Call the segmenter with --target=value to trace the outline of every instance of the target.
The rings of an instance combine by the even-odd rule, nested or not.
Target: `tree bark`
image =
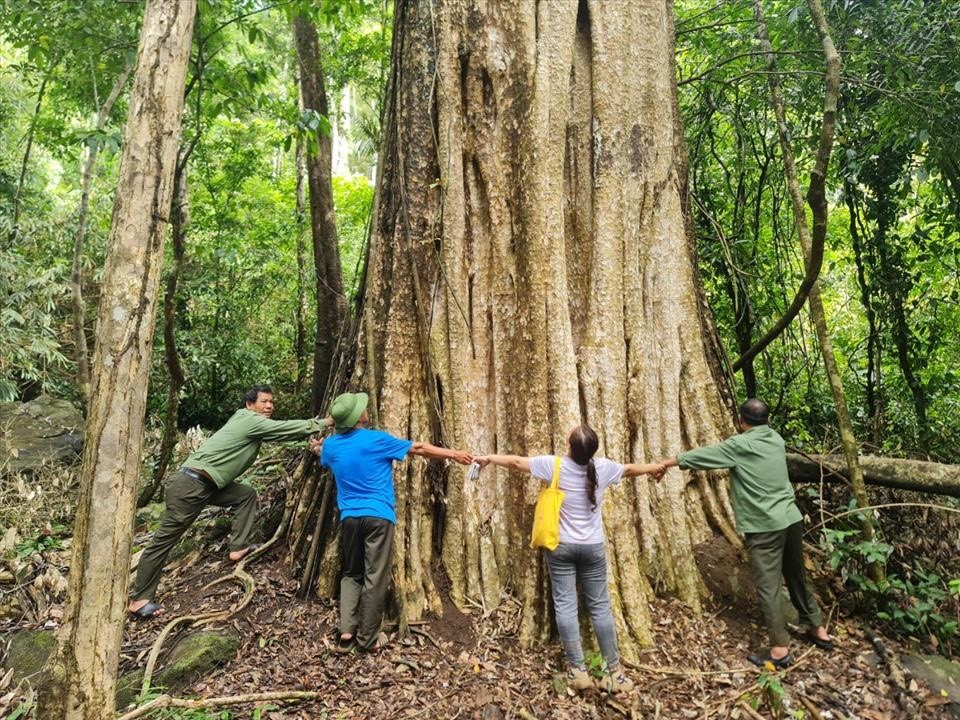
[[[858,194],[854,184],[845,181],[844,196],[849,215],[849,228],[856,269],[857,282],[860,292],[860,299],[866,316],[868,333],[866,348],[867,362],[865,384],[865,394],[869,434],[874,447],[880,445],[882,422],[882,410],[879,341],[879,332],[875,304],[875,288],[869,281],[867,275],[867,253],[861,231],[861,222],[858,204]]]
[[[308,311],[307,292],[307,261],[305,237],[306,229],[305,217],[306,211],[306,200],[304,188],[306,180],[304,151],[302,137],[297,137],[295,155],[296,181],[296,227],[297,249],[297,302],[295,312],[295,345],[294,349],[297,363],[295,390],[298,395],[302,392],[306,377],[307,365],[307,336],[306,319]]]
[[[171,212],[171,237],[173,245],[173,263],[166,280],[163,302],[163,318],[164,358],[168,373],[167,403],[158,460],[150,482],[137,499],[137,507],[143,507],[152,501],[162,483],[175,447],[177,438],[180,393],[185,383],[185,376],[176,342],[176,319],[178,283],[185,266],[185,248],[189,222],[189,193],[187,165],[191,148],[186,148],[179,153],[174,173]]]
[[[346,311],[346,302],[339,256],[338,239],[332,187],[332,151],[329,133],[318,127],[307,148],[306,159],[316,280],[316,331],[311,399],[312,411],[317,414],[324,410],[328,400],[325,396]],[[302,103],[305,110],[312,110],[324,119],[328,116],[328,106],[320,59],[319,45],[316,28],[307,17],[300,15],[294,19],[294,36],[298,60]]]
[[[78,224],[74,240],[70,286],[73,309],[74,354],[77,365],[77,380],[85,403],[89,402],[90,377],[88,344],[86,334],[86,306],[83,296],[82,284],[83,262],[83,248],[87,226],[90,194],[90,190],[99,153],[99,145],[89,146],[81,175],[81,196],[78,214]],[[134,68],[128,63],[121,72],[104,102],[98,111],[95,128],[97,132],[103,132],[113,107]]]
[[[840,82],[841,60],[831,39],[820,0],[807,0],[823,48],[826,62],[824,110],[815,165],[812,171],[807,197],[813,216],[812,239],[800,189],[786,117],[785,105],[776,72],[767,73],[783,158],[786,181],[799,239],[808,268],[815,243],[822,243],[826,233],[828,211],[825,195],[826,174],[832,147]],[[819,285],[816,281],[811,284],[808,298],[811,317],[813,321],[837,416],[838,428],[853,492],[859,507],[866,507],[870,504],[858,455],[858,447],[829,331]],[[761,0],[752,0],[757,26],[757,34],[769,68],[775,70],[775,56],[770,42]],[[861,530],[864,540],[871,541],[874,535],[873,522],[865,512],[861,517]],[[871,566],[874,579],[878,581],[885,575],[882,563],[875,563]]]
[[[926,493],[960,497],[960,466],[908,459],[871,456],[860,456],[859,461],[867,484]],[[822,479],[829,482],[849,482],[849,475],[844,456],[835,455],[818,455],[808,456],[789,453],[787,459],[790,477],[793,482],[819,483]]]
[[[98,340],[94,354],[91,398],[86,428],[69,586],[63,621],[46,668],[48,679],[38,705],[39,718],[50,720],[100,720],[114,715],[116,674],[125,615],[128,573],[116,571],[128,565],[142,446],[143,424],[151,357],[156,302],[180,128],[185,78],[196,6],[195,0],[149,0],[145,9],[112,220],[98,322]]]
[[[686,164],[676,98],[672,12],[662,0],[521,2],[488,13],[478,0],[399,1],[396,6],[392,69],[384,117],[381,177],[374,214],[355,384],[370,392],[373,421],[393,434],[481,452],[563,453],[569,429],[584,420],[598,430],[603,455],[623,461],[650,460],[721,439],[732,432],[731,411],[716,339],[698,283],[687,207]],[[544,567],[528,542],[537,481],[497,470],[486,471],[479,483],[465,483],[465,469],[411,459],[395,471],[398,522],[394,575],[400,624],[442,607],[431,569],[439,556],[455,602],[493,608],[508,591],[524,602],[519,631],[525,642],[548,633]],[[623,654],[629,658],[653,638],[648,609],[654,586],[673,591],[697,611],[705,590],[693,560],[692,546],[719,529],[735,542],[724,481],[672,471],[660,485],[641,478],[610,491],[604,509],[611,590]]]

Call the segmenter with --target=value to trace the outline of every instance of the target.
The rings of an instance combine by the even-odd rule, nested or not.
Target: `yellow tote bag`
[[[558,487],[561,456],[555,458],[554,470],[550,486],[541,490],[536,504],[532,531],[531,544],[532,548],[543,547],[549,550],[555,549],[559,543],[559,519],[561,506],[565,495]]]

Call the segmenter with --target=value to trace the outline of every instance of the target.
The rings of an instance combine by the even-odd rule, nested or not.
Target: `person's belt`
[[[181,467],[179,472],[197,481],[215,491],[219,487],[209,477],[197,470],[187,467]]]

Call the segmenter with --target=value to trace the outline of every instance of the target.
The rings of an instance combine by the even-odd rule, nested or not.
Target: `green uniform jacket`
[[[316,419],[302,420],[273,420],[242,407],[195,452],[184,461],[184,466],[206,472],[219,488],[224,488],[242,474],[256,459],[262,441],[275,441],[299,439],[325,428],[325,421]]]
[[[778,433],[767,425],[753,427],[718,444],[681,453],[677,458],[679,466],[684,469],[708,470],[730,468],[732,477],[731,496],[738,531],[742,534],[779,531],[803,519],[796,505],[794,491],[788,477],[784,441]]]

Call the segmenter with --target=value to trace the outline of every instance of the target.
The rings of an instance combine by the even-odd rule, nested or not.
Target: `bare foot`
[[[253,550],[255,546],[251,545],[243,549],[235,551],[231,551],[228,555],[229,560],[233,562],[237,562],[241,560]]]
[[[148,599],[140,599],[138,600],[131,600],[128,605],[128,612],[135,613],[150,602]]]
[[[780,660],[789,655],[789,647],[783,646],[772,646],[770,651],[770,655],[773,660]]]
[[[810,629],[809,634],[814,637],[827,642],[832,642],[834,639],[826,630],[824,626],[819,626]]]
[[[136,619],[144,619],[163,614],[163,609],[158,605],[152,601],[144,599],[131,600],[128,606],[128,613]]]

